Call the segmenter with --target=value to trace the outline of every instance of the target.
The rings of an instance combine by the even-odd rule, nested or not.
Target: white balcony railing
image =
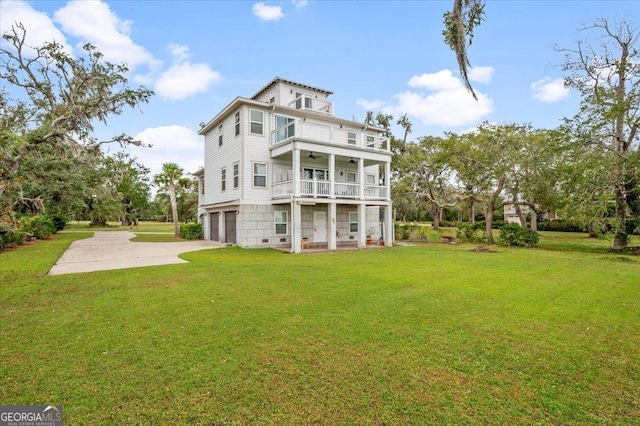
[[[299,195],[305,197],[311,197],[316,198],[320,197],[327,198],[331,198],[331,182],[327,181],[311,180],[300,180],[300,186]],[[334,198],[341,199],[360,199],[360,184],[356,183],[340,183],[336,182],[334,185]],[[272,198],[278,198],[287,197],[294,194],[294,184],[292,180],[280,182],[272,183]],[[369,200],[387,200],[388,188],[384,186],[370,185],[364,185],[364,199]]]
[[[293,108],[314,111],[324,113],[329,115],[333,115],[333,104],[327,101],[318,99],[305,95],[300,95],[294,100],[289,103],[288,106]]]
[[[389,138],[385,137],[378,133],[336,127],[303,121],[303,120],[296,119],[272,131],[271,138],[271,145],[276,146],[280,144],[288,142],[294,139],[300,139],[349,146],[378,150],[390,151]]]

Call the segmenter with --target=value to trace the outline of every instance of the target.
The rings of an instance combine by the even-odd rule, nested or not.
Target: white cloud
[[[55,26],[49,16],[45,13],[37,11],[31,7],[28,3],[21,1],[3,1],[1,6],[0,21],[0,26],[3,34],[7,33],[17,23],[22,23],[27,31],[26,39],[26,43],[31,46],[37,47],[47,42],[55,41],[62,45],[65,51],[69,53],[73,52],[72,47],[68,44],[65,36]],[[4,44],[6,43],[3,39],[0,43]]]
[[[205,92],[213,84],[220,81],[222,78],[221,74],[211,69],[209,65],[204,63],[196,64],[192,64],[188,62],[173,65],[161,74],[155,84],[155,90],[160,95],[170,99],[183,99],[199,93]]]
[[[483,67],[479,66],[477,67],[473,67],[470,69],[468,74],[469,80],[481,83],[490,83],[492,75],[494,71],[493,67],[487,66]]]
[[[532,93],[532,97],[544,103],[555,103],[565,98],[569,93],[569,89],[564,87],[564,80],[561,78],[552,79],[548,76],[531,84]]]
[[[204,150],[204,143],[202,138],[197,133],[190,129],[182,126],[174,125],[148,128],[137,134],[134,138],[152,146],[151,148],[147,148],[133,147],[129,149],[132,154],[141,160],[139,161],[151,169],[151,176],[161,172],[162,164],[168,162],[173,162],[178,164],[188,173],[194,172],[203,166]]]
[[[376,111],[377,110],[381,108],[384,104],[382,101],[368,101],[365,99],[361,98],[356,101],[356,104],[362,107],[366,110]]]
[[[255,3],[252,8],[253,13],[259,18],[268,21],[270,20],[277,21],[285,16],[284,15],[280,6],[270,6],[263,3]]]
[[[99,1],[72,1],[54,13],[54,21],[60,24],[64,32],[82,39],[81,44],[88,42],[96,46],[108,61],[115,62],[125,62],[131,69],[143,64],[149,65],[152,69],[160,67],[161,62],[155,59],[145,48],[134,43],[129,35],[131,30],[132,21],[120,20],[110,9],[107,3]]]
[[[411,89],[394,95],[395,101],[386,105],[380,101],[368,101],[364,99],[358,99],[357,104],[368,110],[375,110],[381,107],[383,112],[399,117],[406,113],[412,118],[418,120],[424,124],[452,129],[477,124],[493,111],[493,100],[483,93],[476,91],[479,100],[473,99],[472,95],[465,89],[460,79],[454,76],[451,70],[446,69],[431,73],[425,73],[411,77],[407,84]],[[488,82],[493,71],[491,67],[476,68],[474,76],[478,81]]]
[[[171,44],[167,47],[167,48],[172,55],[178,60],[182,61],[188,59],[190,56],[190,49],[187,45]]]
[[[394,95],[398,102],[394,109],[397,115],[405,113],[420,120],[424,124],[445,127],[457,127],[470,125],[481,120],[493,111],[493,100],[480,92],[476,92],[479,100],[475,101],[465,88],[461,87],[453,90],[438,91],[430,94],[418,93],[408,91]]]
[[[308,5],[308,0],[292,0],[292,2],[298,10]]]
[[[424,73],[419,76],[412,76],[408,83],[409,87],[424,88],[434,91],[440,91],[455,90],[461,88],[462,84],[460,80],[452,74],[450,70],[446,69],[430,74]]]

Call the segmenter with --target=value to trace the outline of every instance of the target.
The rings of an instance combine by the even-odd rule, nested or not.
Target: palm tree
[[[189,179],[183,176],[184,171],[177,163],[164,163],[162,167],[162,173],[156,174],[154,177],[154,182],[159,188],[167,190],[169,195],[172,213],[174,228],[174,236],[179,238],[179,221],[177,208],[176,187],[183,187],[189,184]]]

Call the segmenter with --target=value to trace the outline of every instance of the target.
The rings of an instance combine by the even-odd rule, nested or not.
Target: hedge
[[[180,231],[179,233],[180,237],[189,240],[203,239],[204,238],[202,225],[198,223],[188,223],[180,225]]]

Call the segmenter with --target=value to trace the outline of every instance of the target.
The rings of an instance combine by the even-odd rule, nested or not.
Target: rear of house
[[[199,183],[199,218],[209,239],[237,244],[242,247],[281,247],[298,253],[304,247],[318,246],[333,250],[343,243],[363,248],[381,241],[391,246],[393,235],[389,181],[391,156],[389,141],[382,129],[334,117],[329,91],[276,77],[249,99],[238,97],[203,127],[199,133],[205,137],[205,167],[196,173]]]

